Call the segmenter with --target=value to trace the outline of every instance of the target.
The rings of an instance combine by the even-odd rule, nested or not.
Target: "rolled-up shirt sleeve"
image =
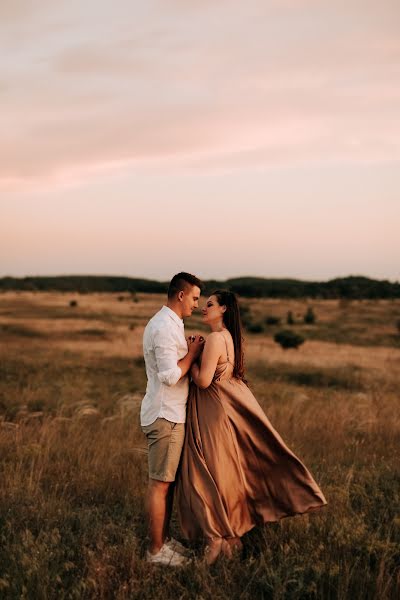
[[[178,366],[178,356],[176,342],[171,334],[168,330],[162,331],[161,330],[154,333],[154,348],[157,367],[157,376],[160,382],[168,386],[174,386],[181,379],[182,373],[181,369]]]

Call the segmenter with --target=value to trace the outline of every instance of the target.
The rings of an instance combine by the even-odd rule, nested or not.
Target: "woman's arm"
[[[196,363],[193,364],[191,368],[191,375],[194,382],[197,386],[203,389],[207,388],[212,382],[219,358],[222,354],[224,346],[224,341],[221,335],[217,332],[212,332],[207,338],[204,348],[201,361],[201,367]]]

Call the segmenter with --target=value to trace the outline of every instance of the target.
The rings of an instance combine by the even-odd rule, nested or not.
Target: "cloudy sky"
[[[323,279],[352,274],[400,280],[400,3],[396,0],[145,0],[56,0],[1,0],[0,11],[0,275],[69,274],[118,274],[165,279],[183,269],[207,278],[246,275]]]

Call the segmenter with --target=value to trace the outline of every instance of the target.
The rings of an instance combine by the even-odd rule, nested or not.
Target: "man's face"
[[[182,301],[182,318],[189,317],[191,316],[194,309],[198,308],[201,291],[199,287],[195,286],[191,286],[186,288],[183,292]]]

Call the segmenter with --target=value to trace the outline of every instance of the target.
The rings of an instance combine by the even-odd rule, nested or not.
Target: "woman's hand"
[[[197,338],[200,343],[204,344],[205,340],[205,338],[201,335],[189,335],[186,339],[188,346],[192,343],[196,341]]]

